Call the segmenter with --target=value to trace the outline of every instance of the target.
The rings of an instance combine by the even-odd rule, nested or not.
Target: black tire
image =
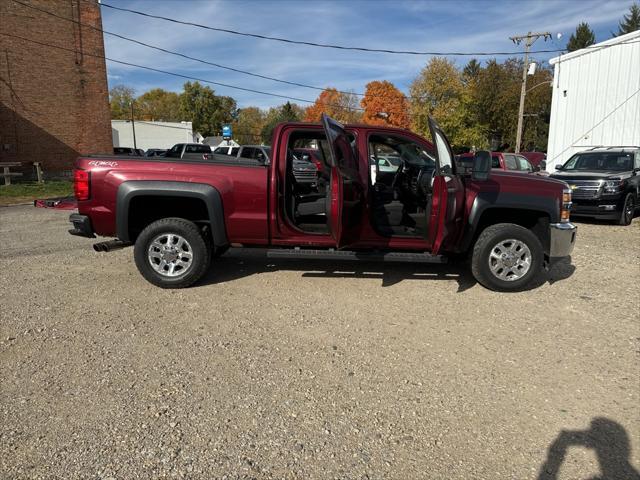
[[[633,193],[628,193],[625,199],[618,223],[620,225],[627,226],[632,223],[635,211],[635,203]]]
[[[179,218],[166,218],[154,222],[147,226],[139,235],[134,246],[134,257],[137,268],[145,279],[156,286],[163,288],[184,288],[190,286],[201,278],[207,273],[211,259],[211,248],[206,242],[200,230],[193,222]],[[185,240],[190,248],[184,250],[192,254],[189,267],[182,273],[178,273],[173,276],[166,276],[169,274],[161,274],[152,267],[149,251],[153,240],[164,235],[178,235]]]
[[[471,266],[473,275],[478,282],[491,290],[508,292],[523,290],[537,277],[543,266],[544,254],[542,245],[537,236],[529,230],[516,224],[503,223],[490,226],[481,232],[473,248]],[[513,280],[504,280],[495,276],[490,267],[490,256],[499,243],[511,239],[521,242],[529,249],[530,257],[530,264],[527,271],[518,279],[516,273]]]

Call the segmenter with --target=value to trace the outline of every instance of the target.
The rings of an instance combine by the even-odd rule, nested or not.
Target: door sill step
[[[361,261],[382,262],[429,263],[442,264],[447,263],[447,256],[435,255],[428,253],[402,252],[364,252],[343,250],[307,249],[293,248],[295,249],[271,249],[267,251],[267,257],[277,259],[304,259],[327,260]]]

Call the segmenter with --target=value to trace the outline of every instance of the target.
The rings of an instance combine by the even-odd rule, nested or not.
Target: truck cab
[[[490,152],[478,152],[471,172],[458,172],[448,140],[436,122],[430,119],[431,142],[407,130],[367,125],[343,125],[324,115],[321,124],[283,123],[274,130],[270,162],[242,161],[216,154],[174,163],[124,158],[80,158],[75,172],[80,214],[72,216],[73,234],[115,236],[115,241],[97,244],[100,250],[134,244],[135,264],[146,279],[159,286],[169,288],[189,286],[204,274],[211,259],[230,247],[269,247],[268,256],[275,257],[444,263],[451,256],[469,256],[475,278],[486,287],[507,291],[525,288],[544,266],[570,254],[576,239],[576,228],[568,221],[572,195],[564,182],[529,175],[492,171]],[[305,161],[314,181],[300,182],[301,170]]]

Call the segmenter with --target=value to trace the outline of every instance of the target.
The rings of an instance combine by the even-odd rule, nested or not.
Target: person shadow
[[[576,446],[594,450],[600,466],[601,475],[589,480],[640,480],[640,473],[630,463],[630,456],[631,448],[629,436],[623,426],[613,420],[602,417],[597,417],[591,420],[590,428],[586,430],[562,430],[550,446],[547,452],[547,457],[539,471],[537,480],[558,480],[560,469],[569,447]]]

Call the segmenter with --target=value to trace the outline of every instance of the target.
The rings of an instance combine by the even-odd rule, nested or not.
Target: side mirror
[[[472,179],[477,180],[487,180],[490,175],[492,163],[492,159],[490,151],[478,151],[475,156],[473,164],[472,173]]]
[[[546,161],[542,160],[539,165],[541,171],[542,170],[546,170],[547,166]]]
[[[563,170],[563,165],[561,164],[557,164],[555,167],[556,170]]]

